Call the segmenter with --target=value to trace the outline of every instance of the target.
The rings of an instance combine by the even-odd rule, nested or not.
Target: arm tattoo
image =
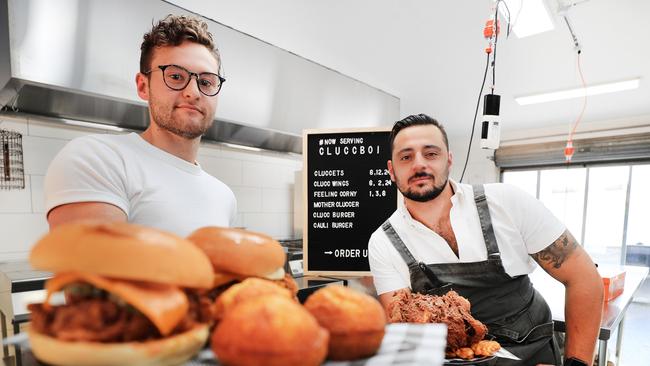
[[[541,251],[531,255],[540,265],[544,264],[551,265],[556,269],[560,268],[570,254],[575,250],[578,245],[572,235],[566,230],[556,241]]]

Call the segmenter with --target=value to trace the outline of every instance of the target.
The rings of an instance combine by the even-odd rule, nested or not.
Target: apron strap
[[[393,227],[388,219],[382,224],[382,228],[390,241],[394,246],[408,266],[410,268],[418,265],[418,261],[414,258],[412,254],[406,246]]]
[[[487,248],[488,258],[495,257],[499,257],[500,255],[496,239],[493,228],[486,197],[484,191],[484,185],[473,185],[474,197],[479,217],[483,235],[485,243]]]
[[[442,295],[451,289],[451,284],[440,281],[430,268],[426,264],[417,261],[396,232],[389,220],[386,220],[381,226],[388,238],[408,266],[411,279],[411,286],[412,290],[418,292],[425,291],[431,294]]]

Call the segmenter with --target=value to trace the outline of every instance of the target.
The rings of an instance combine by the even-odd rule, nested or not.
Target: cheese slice
[[[117,296],[144,314],[158,329],[163,336],[169,335],[174,328],[187,314],[189,307],[189,302],[185,293],[176,286],[115,279],[92,274],[76,272],[65,272],[57,274],[46,283],[46,295],[45,306],[48,306],[51,295],[66,286],[73,283],[84,282],[111,293]]]
[[[273,272],[270,273],[263,276],[264,278],[272,280],[280,280],[284,278],[285,274],[284,268],[283,267],[279,267],[278,269]]]

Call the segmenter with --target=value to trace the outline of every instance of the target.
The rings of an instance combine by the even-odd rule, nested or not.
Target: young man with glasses
[[[107,221],[124,221],[164,229],[184,236],[200,226],[232,226],[236,216],[236,201],[233,193],[225,184],[203,171],[196,161],[201,137],[212,125],[217,105],[217,96],[225,80],[221,75],[221,60],[206,23],[194,17],[168,15],[145,34],[141,47],[140,71],[136,76],[137,95],[148,102],[150,121],[148,128],[141,134],[113,135],[91,135],[73,140],[61,150],[50,165],[45,180],[46,209],[50,229],[65,222],[91,218]]]

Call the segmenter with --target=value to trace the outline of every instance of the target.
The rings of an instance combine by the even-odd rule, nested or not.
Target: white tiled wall
[[[293,237],[293,227],[294,173],[302,168],[302,158],[298,155],[268,152],[245,151],[211,143],[203,143],[200,149],[198,159],[204,169],[231,187],[237,198],[238,204],[238,220],[237,225],[252,230],[266,233],[279,239]],[[23,136],[23,147],[25,174],[25,190],[0,190],[0,261],[26,259],[31,245],[48,230],[44,209],[43,182],[49,163],[59,150],[71,139],[93,133],[112,133],[105,130],[70,126],[55,122],[48,122],[32,118],[19,118],[0,115],[0,128],[20,132]]]

